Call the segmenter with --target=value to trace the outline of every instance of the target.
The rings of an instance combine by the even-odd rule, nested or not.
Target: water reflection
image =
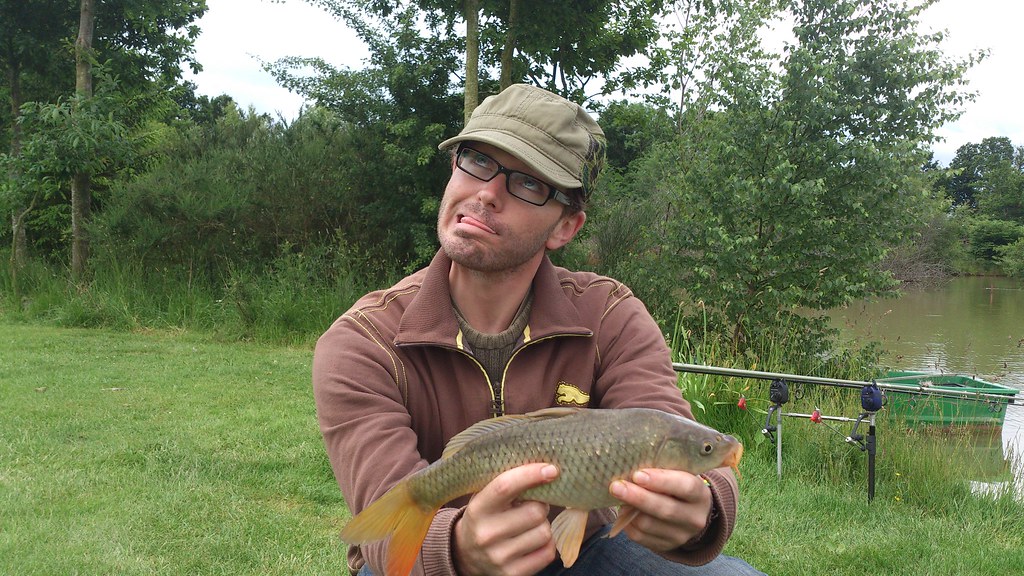
[[[831,313],[831,317],[844,336],[861,344],[877,340],[887,352],[881,360],[892,369],[963,373],[1024,390],[1024,281],[995,277],[955,278],[938,288],[906,291],[899,299],[864,302]],[[1018,490],[1024,489],[1024,406],[1008,406],[1002,434],[1002,441],[1005,453],[1016,455],[1014,473]]]

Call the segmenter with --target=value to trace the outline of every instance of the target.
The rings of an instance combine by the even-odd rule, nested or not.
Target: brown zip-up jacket
[[[333,471],[353,516],[402,479],[438,459],[449,439],[469,426],[498,413],[519,414],[554,406],[583,406],[593,408],[649,407],[693,418],[689,405],[681,396],[664,337],[642,303],[622,283],[587,272],[570,272],[544,259],[533,282],[534,300],[528,325],[506,367],[500,388],[494,392],[484,369],[464,343],[451,303],[448,280],[451,261],[440,251],[429,265],[385,290],[370,293],[359,300],[322,335],[315,349],[312,378],[319,423]],[[734,528],[738,493],[733,472],[726,468],[709,472],[716,515],[700,540],[665,556],[687,564],[705,564],[720,553]],[[435,516],[413,574],[456,575],[451,555],[451,531],[467,499],[463,498],[441,509]],[[385,541],[349,548],[348,561],[353,575],[367,562],[375,574],[384,574]],[[587,536],[614,518],[613,509],[591,512]]]

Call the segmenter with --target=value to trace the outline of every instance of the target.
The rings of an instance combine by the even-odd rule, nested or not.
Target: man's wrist
[[[685,549],[693,549],[697,547],[701,541],[707,534],[711,526],[718,516],[718,510],[715,503],[714,490],[712,483],[704,475],[700,475],[700,477],[710,493],[710,508],[704,525],[702,529],[685,543],[681,546]]]
[[[459,509],[459,511],[452,525],[450,541],[450,552],[451,562],[454,573],[458,576],[469,576],[470,572],[467,566],[465,566],[463,556],[459,553],[460,531],[461,522],[465,508]]]

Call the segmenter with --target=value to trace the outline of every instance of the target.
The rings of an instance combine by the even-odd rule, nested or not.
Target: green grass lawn
[[[344,547],[336,535],[348,515],[321,445],[309,381],[311,350],[238,343],[225,344],[192,334],[115,332],[0,323],[0,575],[133,574],[286,574],[291,575],[344,574]],[[749,442],[741,468],[741,518],[727,553],[741,556],[771,575],[902,575],[1019,574],[1024,562],[1024,510],[1010,498],[995,500],[971,495],[959,472],[948,479],[949,453],[921,449],[921,440],[882,431],[877,498],[866,503],[862,455],[818,430],[792,425],[787,439],[783,481],[775,479],[775,451],[770,444]]]
[[[210,342],[189,335],[128,333],[0,324],[0,575],[112,574],[342,574],[344,548],[337,536],[346,511],[320,441],[310,386],[310,350]]]

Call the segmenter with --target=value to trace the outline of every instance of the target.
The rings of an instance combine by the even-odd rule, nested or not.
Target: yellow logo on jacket
[[[570,406],[581,406],[585,407],[589,404],[590,396],[575,385],[560,381],[556,387],[555,402],[557,405]]]

